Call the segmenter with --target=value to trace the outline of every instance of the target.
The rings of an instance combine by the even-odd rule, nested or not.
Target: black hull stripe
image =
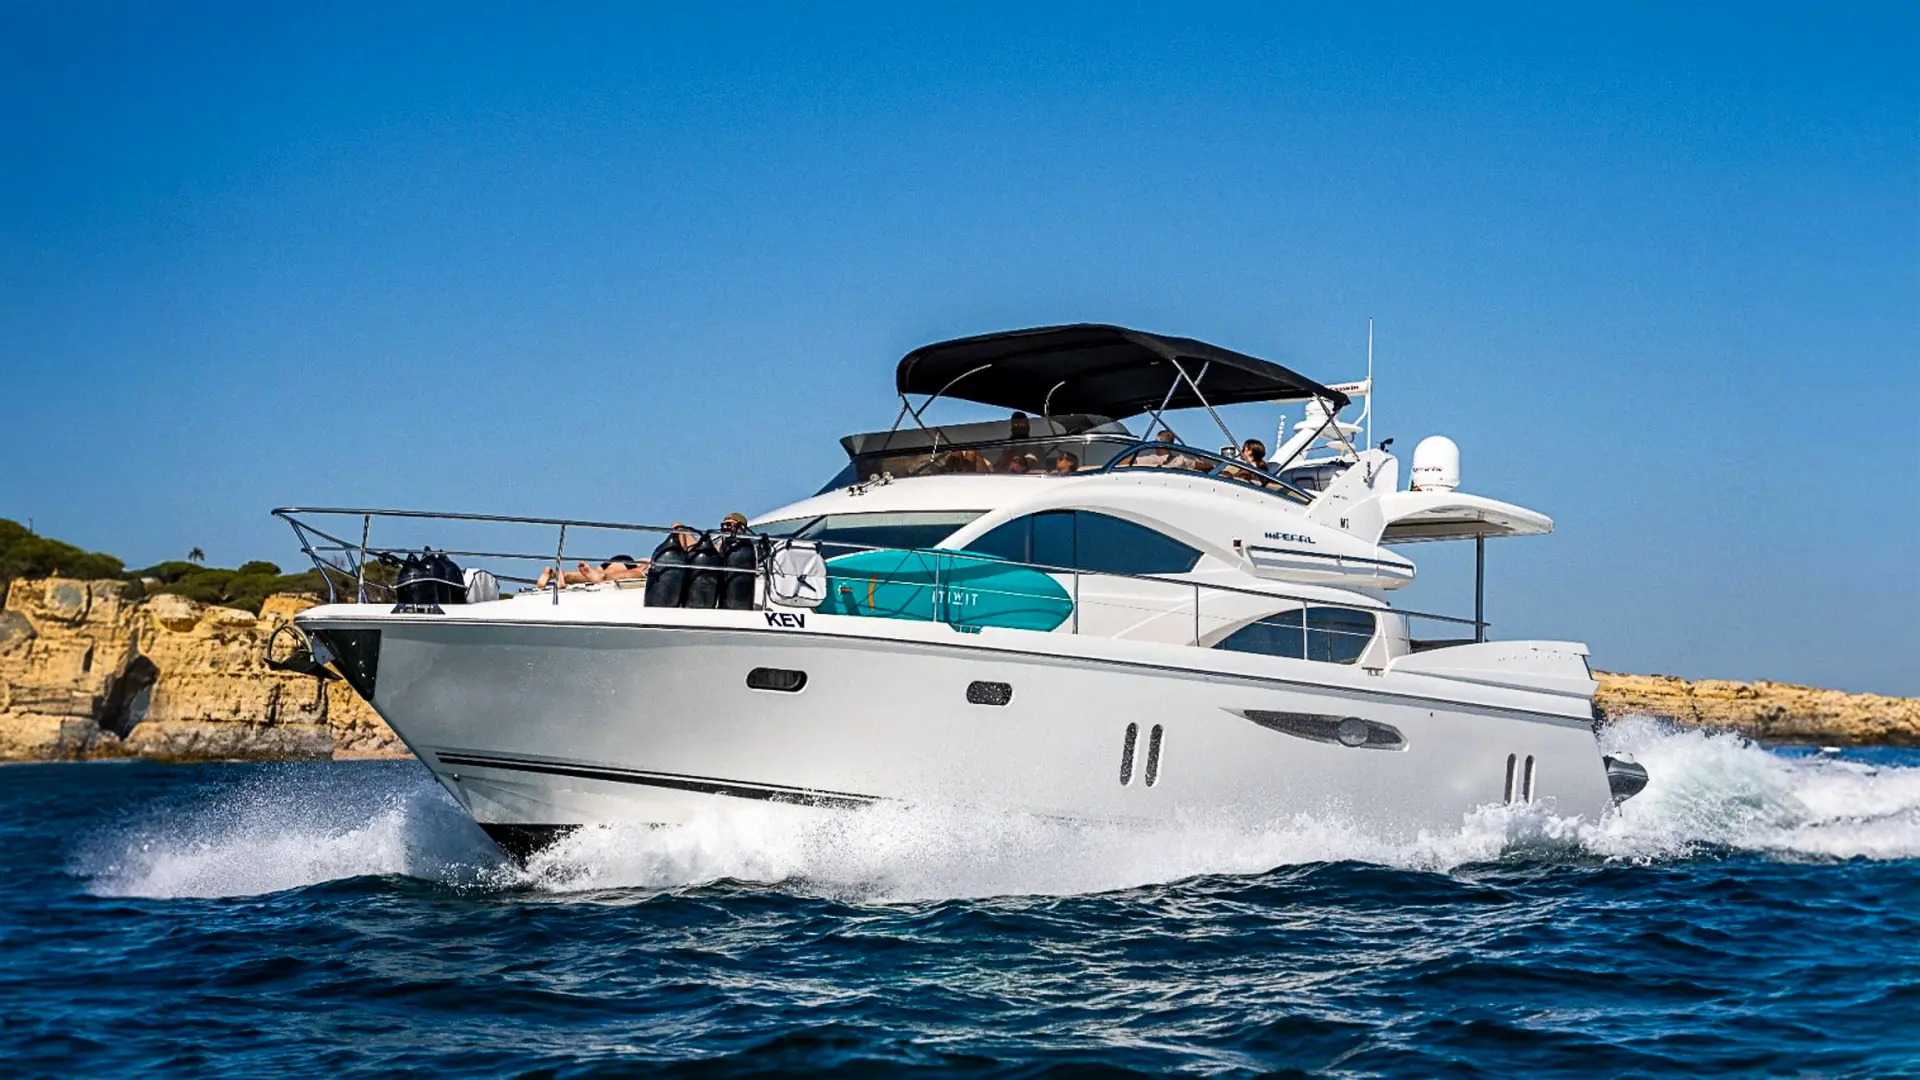
[[[553,762],[503,758],[467,753],[435,752],[434,757],[443,765],[485,768],[570,777],[654,787],[739,798],[842,809],[863,807],[879,801],[878,797],[851,793],[835,792],[703,777]]]

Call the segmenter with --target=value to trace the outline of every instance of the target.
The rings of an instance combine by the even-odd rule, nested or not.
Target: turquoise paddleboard
[[[963,629],[991,627],[1051,631],[1072,616],[1073,602],[1067,590],[1048,574],[991,557],[967,552],[889,550],[852,553],[828,559],[828,598],[819,610],[836,614],[944,622]]]

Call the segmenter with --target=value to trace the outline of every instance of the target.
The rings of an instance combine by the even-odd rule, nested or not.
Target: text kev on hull
[[[1486,640],[1486,622],[1403,612],[1386,599],[1415,576],[1400,544],[1548,533],[1552,521],[1535,511],[1458,490],[1458,452],[1442,438],[1416,450],[1411,488],[1400,490],[1398,460],[1336,414],[1372,386],[1325,387],[1277,365],[1203,343],[1094,324],[999,333],[929,345],[906,355],[896,370],[902,410],[891,431],[845,437],[850,463],[821,493],[758,516],[754,556],[654,570],[653,579],[553,585],[498,599],[495,580],[528,581],[527,559],[596,565],[657,526],[398,511],[280,510],[345,599],[299,615],[306,646],[291,662],[345,675],[479,824],[516,855],[583,823],[669,823],[758,800],[831,813],[886,802],[980,805],[1069,819],[1148,823],[1184,814],[1256,819],[1333,815],[1386,837],[1451,826],[1479,805],[1552,800],[1558,813],[1597,816],[1646,782],[1639,767],[1598,753],[1584,644]],[[1305,401],[1264,471],[1238,455],[1214,408],[1229,403]],[[1000,419],[934,428],[922,421],[936,396],[994,406]],[[1183,423],[1221,427],[1223,452],[1165,439],[1165,412],[1184,409]],[[501,533],[541,529],[540,554],[510,555]],[[420,556],[456,527],[481,538],[471,548]],[[1452,632],[1422,639],[1409,629],[1430,619]],[[397,596],[390,567],[412,555]],[[1120,421],[1144,417],[1142,439]]]

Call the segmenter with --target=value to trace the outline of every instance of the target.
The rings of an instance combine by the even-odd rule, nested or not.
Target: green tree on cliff
[[[205,555],[203,551],[200,547],[196,546],[189,550],[187,557],[188,561],[195,564],[203,564],[205,560]]]
[[[0,519],[0,594],[13,578],[59,576],[90,579],[121,578],[125,571],[121,560],[109,555],[89,552],[61,541],[35,535],[24,526],[12,520]]]
[[[170,593],[207,603],[258,612],[265,598],[277,593],[304,592],[326,597],[328,585],[317,569],[294,575],[283,575],[279,566],[267,561],[251,561],[235,569],[205,567],[197,561],[171,561],[128,572],[121,559],[105,554],[88,552],[67,543],[35,535],[17,522],[0,518],[0,599],[13,578],[65,577],[92,580],[109,579],[125,581],[128,594],[136,596]],[[394,575],[377,565],[369,575],[369,582],[390,583]],[[204,552],[197,546],[189,552],[189,559],[204,560]]]

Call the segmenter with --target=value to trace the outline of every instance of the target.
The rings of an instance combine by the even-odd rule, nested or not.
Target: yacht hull
[[[571,826],[631,822],[671,824],[755,803],[844,812],[885,801],[984,806],[1070,819],[1146,822],[1192,816],[1270,820],[1300,814],[1333,817],[1387,838],[1455,827],[1476,807],[1512,800],[1550,802],[1559,814],[1599,816],[1611,802],[1585,699],[1283,658],[1027,631],[958,632],[944,625],[795,613],[649,610],[647,622],[563,618],[534,601],[517,620],[372,613],[359,604],[312,609],[299,622],[323,642],[347,640],[337,632],[377,630],[377,675],[362,680],[372,704],[461,805],[517,856]],[[806,673],[799,690],[752,688],[748,679],[756,669]],[[1336,737],[1345,718],[1361,720],[1364,745],[1343,745]]]

